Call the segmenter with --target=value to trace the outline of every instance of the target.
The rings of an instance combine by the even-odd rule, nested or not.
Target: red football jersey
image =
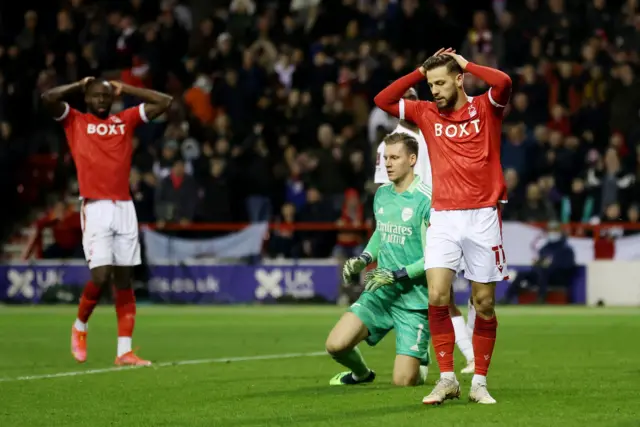
[[[495,206],[501,201],[506,201],[507,195],[500,158],[501,128],[503,108],[492,99],[489,91],[479,97],[468,97],[467,103],[455,112],[441,113],[434,102],[400,100],[400,119],[406,119],[418,125],[426,139],[430,155],[433,179],[432,207],[437,210],[471,209]]]
[[[144,109],[144,104],[124,110],[103,120],[93,115],[77,111],[65,103],[65,110],[61,117],[55,119],[62,123],[76,166],[79,184],[80,196],[87,199],[102,200],[131,200],[129,188],[129,179],[132,156],[132,139],[135,128],[143,122],[148,122]]]

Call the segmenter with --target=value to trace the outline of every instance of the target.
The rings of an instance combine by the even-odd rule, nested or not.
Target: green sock
[[[368,368],[358,347],[355,348],[347,352],[338,355],[332,356],[337,362],[346,367],[350,369],[354,375],[360,379],[366,376],[369,372],[369,368]]]

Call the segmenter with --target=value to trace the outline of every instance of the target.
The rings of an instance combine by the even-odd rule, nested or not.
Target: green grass
[[[68,347],[70,327],[76,311],[73,307],[0,307],[0,378],[8,380],[0,382],[0,426],[268,426],[480,426],[581,426],[631,427],[640,425],[640,358],[640,317],[637,309],[531,308],[501,308],[499,312],[499,338],[490,374],[490,390],[499,403],[488,407],[466,403],[470,377],[461,377],[464,398],[438,407],[424,407],[420,402],[431,386],[399,389],[390,385],[394,353],[392,336],[375,348],[362,347],[367,362],[379,373],[375,384],[352,388],[327,386],[329,378],[342,369],[326,356],[168,366],[43,379],[15,380],[19,376],[33,376],[111,367],[115,354],[116,316],[109,307],[99,307],[91,322],[89,340],[89,362],[80,366],[72,360]],[[139,307],[134,345],[141,345],[140,355],[158,362],[322,351],[326,335],[343,310],[339,308],[307,306],[289,307]],[[434,367],[429,374],[430,384],[438,377]]]

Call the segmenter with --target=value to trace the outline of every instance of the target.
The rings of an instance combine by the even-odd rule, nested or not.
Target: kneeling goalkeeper
[[[326,350],[336,361],[351,370],[337,375],[330,380],[330,385],[350,385],[371,382],[375,379],[375,373],[366,364],[357,346],[363,340],[373,347],[392,329],[396,329],[396,356],[392,380],[396,386],[412,386],[424,383],[429,362],[428,294],[424,269],[423,248],[431,207],[431,188],[422,182],[413,170],[418,155],[418,141],[404,132],[386,136],[384,157],[390,183],[379,187],[374,197],[374,211],[377,227],[362,255],[347,260],[343,270],[343,278],[347,283],[355,280],[368,264],[377,261],[378,267],[366,275],[364,292],[341,318],[331,331],[326,342]]]

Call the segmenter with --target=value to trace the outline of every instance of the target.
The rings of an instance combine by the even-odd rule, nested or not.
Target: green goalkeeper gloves
[[[408,277],[407,271],[403,268],[394,272],[385,268],[378,268],[371,271],[365,276],[365,290],[372,292],[383,286],[387,286],[404,279]]]
[[[350,258],[346,261],[343,267],[343,281],[345,284],[352,283],[357,275],[359,275],[366,267],[369,264],[373,261],[371,256],[367,253],[364,253],[359,256]]]

